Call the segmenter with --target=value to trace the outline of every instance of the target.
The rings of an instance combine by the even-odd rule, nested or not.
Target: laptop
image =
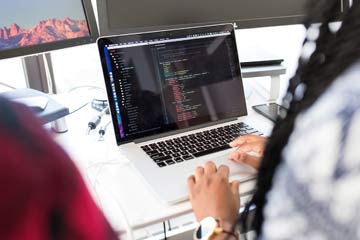
[[[262,134],[241,121],[247,115],[247,111],[233,25],[229,24],[216,25],[104,37],[98,40],[98,44],[107,92],[117,143],[121,152],[129,159],[144,181],[160,199],[169,204],[174,204],[188,199],[187,179],[200,166],[212,159],[218,166],[222,164],[229,166],[231,178],[246,181],[254,178],[256,171],[248,166],[231,162],[227,157],[231,150],[228,143],[240,135],[251,134]]]

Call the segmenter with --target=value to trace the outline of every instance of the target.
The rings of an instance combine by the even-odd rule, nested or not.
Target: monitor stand
[[[56,86],[54,80],[54,73],[52,65],[51,54],[49,53],[44,53],[38,55],[23,57],[22,59],[23,65],[26,81],[28,87],[45,93],[53,94],[57,94]]]
[[[58,93],[56,87],[54,79],[54,73],[52,65],[51,57],[51,53],[43,53],[37,55],[24,57],[22,58],[23,66],[27,87],[44,93],[51,94],[49,95]],[[52,122],[51,126],[54,131],[60,133],[67,131],[67,126],[64,116]]]

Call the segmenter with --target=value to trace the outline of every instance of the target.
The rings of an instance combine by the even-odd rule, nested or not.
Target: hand
[[[255,135],[246,135],[238,138],[233,141],[229,144],[232,147],[237,147],[237,149],[229,155],[229,159],[240,163],[244,163],[251,166],[256,169],[258,169],[260,164],[263,157],[264,150],[267,142],[267,138]],[[251,155],[247,153],[252,152],[258,153],[257,154],[257,156]]]
[[[211,216],[220,221],[220,226],[226,230],[231,231],[238,217],[240,205],[239,186],[240,182],[236,181],[229,183],[229,167],[221,165],[218,170],[213,162],[207,162],[204,168],[199,166],[196,171],[195,176],[193,175],[188,178],[188,183],[189,195],[193,210],[195,214],[197,221],[200,221],[206,217]]]

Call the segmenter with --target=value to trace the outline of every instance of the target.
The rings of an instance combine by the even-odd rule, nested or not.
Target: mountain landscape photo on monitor
[[[58,1],[62,6],[57,7],[54,1],[40,0],[27,1],[21,0],[14,0],[3,8],[4,15],[0,9],[0,50],[41,44],[89,36],[89,29],[85,17],[84,11],[82,8],[81,1],[68,0]],[[36,8],[36,10],[29,9],[17,18],[10,15],[12,9],[15,3],[14,2],[27,4],[27,2],[36,2],[39,4],[30,6]],[[64,7],[65,2],[69,2],[67,8]],[[77,6],[74,2],[80,2]],[[8,10],[5,14],[6,7],[8,7]],[[38,13],[35,18],[34,13]],[[52,1],[51,6],[48,4]],[[8,14],[8,18],[4,17]],[[3,25],[4,23],[9,25]]]

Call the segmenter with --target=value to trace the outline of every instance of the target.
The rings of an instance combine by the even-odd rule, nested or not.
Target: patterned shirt
[[[273,188],[268,195],[268,202],[264,211],[266,221],[263,226],[263,239],[300,239],[313,240],[332,239],[336,240],[343,239],[360,239],[360,61],[353,66],[338,78],[313,106],[297,118],[294,130],[286,147],[283,152],[283,161],[275,175]]]

